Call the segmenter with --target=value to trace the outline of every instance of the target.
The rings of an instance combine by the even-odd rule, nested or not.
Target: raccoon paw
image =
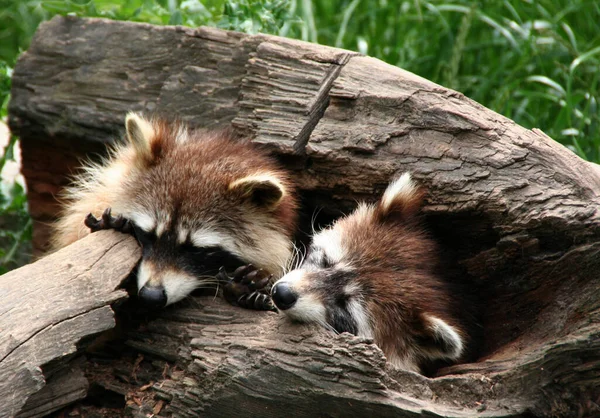
[[[100,219],[98,219],[91,213],[88,214],[84,222],[87,227],[90,228],[91,232],[96,232],[100,230],[110,229],[114,229],[121,232],[126,233],[132,233],[132,228],[131,224],[129,220],[119,215],[114,218],[111,214],[111,209],[107,208],[103,213]]]
[[[256,269],[252,264],[237,268],[230,279],[222,268],[218,275],[222,278],[226,277],[225,283],[223,287],[223,297],[230,303],[247,309],[260,310],[268,310],[275,311],[276,309],[271,301],[270,294],[272,283],[272,275],[269,275],[261,269]]]

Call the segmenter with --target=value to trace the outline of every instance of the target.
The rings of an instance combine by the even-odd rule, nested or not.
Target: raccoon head
[[[132,223],[135,235],[142,247],[142,258],[138,272],[138,286],[140,298],[156,306],[163,306],[180,300],[197,288],[216,284],[215,276],[221,267],[231,271],[241,265],[251,263],[274,274],[279,274],[291,255],[293,234],[295,229],[296,205],[294,189],[286,174],[271,160],[248,143],[237,142],[220,133],[194,132],[177,125],[168,125],[159,121],[149,121],[131,113],[126,120],[128,145],[121,153],[125,164],[131,167],[114,209]]]
[[[419,372],[423,363],[440,359],[454,361],[462,355],[464,343],[462,333],[450,305],[450,295],[443,281],[435,274],[436,250],[431,240],[427,238],[419,224],[418,214],[425,194],[413,182],[409,174],[405,173],[389,185],[382,198],[376,205],[360,204],[356,211],[315,235],[305,258],[299,267],[283,276],[272,288],[272,298],[277,307],[288,317],[297,321],[317,323],[338,333],[345,332],[372,339],[382,350],[391,364],[399,368]]]

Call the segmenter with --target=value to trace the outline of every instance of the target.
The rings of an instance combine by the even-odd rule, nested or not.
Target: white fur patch
[[[267,215],[263,215],[255,220],[248,216],[246,227],[251,244],[246,245],[242,242],[237,243],[238,252],[233,253],[246,260],[251,260],[256,267],[262,268],[278,276],[282,274],[292,254],[292,241],[281,231],[267,229],[264,225],[272,223],[272,219]]]
[[[285,188],[278,177],[270,173],[258,173],[233,181],[229,186],[230,190],[244,184],[250,185],[254,183],[270,183],[277,187],[282,192],[282,199],[285,194]]]
[[[135,212],[126,214],[126,218],[133,222],[137,226],[146,232],[151,232],[156,226],[156,220],[152,216],[147,213],[143,212]]]
[[[186,228],[180,227],[179,228],[177,232],[177,241],[180,245],[181,244],[185,243],[189,234],[189,232]]]
[[[165,290],[167,297],[167,305],[174,303],[183,299],[189,295],[194,290],[202,284],[202,282],[196,278],[183,272],[167,271],[161,276],[161,283]]]
[[[158,214],[158,219],[155,232],[157,236],[157,237],[161,236],[164,232],[168,230],[171,223],[171,216],[169,212],[163,212]]]
[[[313,241],[312,246],[316,247],[324,252],[326,257],[333,263],[339,263],[344,257],[345,253],[341,239],[342,235],[340,231],[334,227],[323,230],[313,237]]]
[[[208,228],[202,228],[191,232],[190,237],[192,244],[199,248],[218,246],[235,255],[240,256],[240,252],[237,247],[234,238],[227,234],[207,227]]]
[[[300,291],[300,295],[295,303],[291,308],[281,311],[286,315],[295,320],[308,323],[317,323],[327,328],[326,315],[326,308],[322,302],[312,294],[306,294]],[[301,269],[297,269],[290,272],[276,282],[276,284],[281,282],[288,283],[290,288],[298,292],[302,288],[304,280],[306,279],[306,272]]]
[[[391,182],[384,193],[381,202],[382,210],[387,211],[395,200],[399,199],[408,200],[412,198],[413,194],[417,191],[417,187],[411,177],[409,172],[404,173],[398,178]]]
[[[347,217],[350,218],[355,222],[360,225],[368,225],[373,218],[374,214],[373,213],[373,206],[364,203],[360,203],[352,214]]]
[[[463,354],[464,346],[462,338],[454,328],[441,319],[431,316],[427,317],[431,325],[431,329],[433,332],[436,339],[444,342],[445,345],[451,347],[451,351],[440,351],[441,357],[456,360]]]
[[[357,326],[357,335],[361,337],[373,339],[374,335],[373,330],[370,318],[368,313],[361,302],[360,297],[355,297],[349,299],[347,306],[347,310],[355,321]]]
[[[304,271],[300,269],[296,269],[288,273],[279,280],[278,279],[277,283],[281,282],[285,282],[293,285],[297,288],[300,287],[301,283],[302,282],[305,275]]]
[[[105,187],[109,190],[117,190],[123,184],[123,179],[127,177],[126,173],[131,169],[124,164],[120,162],[116,162],[106,167],[105,171],[95,174],[102,179],[101,181]]]
[[[168,223],[167,221],[160,221],[157,226],[156,229],[156,233],[157,237],[161,236],[167,229]]]
[[[289,309],[282,311],[283,313],[296,320],[308,323],[317,323],[326,326],[326,309],[322,302],[309,293],[308,295],[301,295],[293,306]]]
[[[348,300],[347,309],[357,326],[357,335],[363,337],[372,339],[374,335],[371,318],[370,318],[369,313],[365,308],[361,292],[361,287],[355,283],[351,282],[345,286],[343,290],[344,294]]]
[[[361,289],[359,285],[355,283],[351,282],[345,286],[343,290],[344,294],[348,297],[353,297],[360,296],[361,293]]]
[[[153,273],[153,269],[152,269],[151,265],[144,261],[142,261],[138,269],[137,275],[137,279],[138,291],[149,281]]]

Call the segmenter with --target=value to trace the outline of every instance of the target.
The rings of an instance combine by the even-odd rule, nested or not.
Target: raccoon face
[[[464,338],[450,305],[451,296],[443,281],[437,277],[433,267],[436,263],[435,247],[422,231],[417,215],[424,195],[414,184],[409,175],[405,174],[390,184],[380,202],[375,205],[360,204],[355,212],[315,235],[306,257],[299,267],[285,275],[273,286],[272,297],[275,304],[288,317],[296,321],[317,323],[336,332],[347,332],[373,340],[382,350],[391,364],[399,368],[419,372],[424,361],[456,360],[463,354]]]
[[[163,230],[161,235],[157,235],[157,229],[147,230],[143,229],[132,221],[135,236],[142,247],[142,258],[138,272],[138,282],[139,296],[148,306],[161,307],[176,302],[184,298],[194,290],[205,286],[216,287],[216,281],[215,276],[221,268],[230,271],[246,263],[240,257],[223,247],[228,239],[216,235],[212,235],[207,231],[198,231],[194,234],[179,235]]]
[[[306,257],[298,269],[293,270],[280,279],[273,288],[272,297],[275,305],[290,318],[303,322],[314,322],[338,333],[346,332],[365,337],[372,337],[372,327],[365,303],[366,289],[359,289],[357,282],[359,271],[348,262],[341,240],[340,231],[335,226],[317,234],[309,248]]]
[[[135,115],[129,115],[126,122],[127,134],[130,145],[127,166],[132,168],[115,201],[113,211],[127,218],[132,224],[136,238],[142,247],[142,258],[138,272],[139,297],[153,306],[159,307],[179,301],[196,288],[216,284],[215,276],[221,267],[231,271],[244,264],[250,263],[277,275],[291,256],[292,246],[291,237],[295,228],[295,201],[292,188],[285,174],[276,168],[274,163],[249,145],[233,141],[227,138],[198,135],[178,127],[157,126]]]

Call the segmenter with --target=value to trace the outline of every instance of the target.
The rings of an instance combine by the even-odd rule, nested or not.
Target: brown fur
[[[384,215],[379,204],[374,212],[375,216],[362,219],[351,216],[340,221],[339,226],[344,232],[349,263],[357,272],[356,282],[364,289],[367,308],[374,320],[374,340],[388,356],[392,355],[401,357],[419,342],[426,341],[431,338],[428,324],[422,314],[426,313],[442,319],[459,330],[460,335],[464,336],[459,323],[454,317],[453,298],[445,283],[436,273],[437,263],[437,251],[435,243],[426,235],[414,216],[421,204],[422,191],[410,202],[401,202],[403,207]],[[409,213],[403,211],[409,209]]]
[[[260,234],[282,236],[290,242],[296,227],[296,213],[297,205],[294,186],[289,177],[274,161],[249,142],[234,140],[228,132],[187,131],[181,124],[154,120],[149,122],[153,133],[148,144],[140,143],[130,136],[127,144],[118,146],[102,165],[89,165],[66,193],[64,211],[56,226],[53,238],[54,248],[60,248],[88,234],[83,222],[86,215],[91,213],[98,217],[105,208],[112,208],[113,215],[127,215],[142,210],[167,220],[167,228],[183,227],[192,231],[208,221],[231,234],[250,247],[261,247]],[[263,205],[229,189],[231,183],[242,178],[262,173],[272,175],[285,188],[285,194],[276,205]],[[281,260],[264,260],[259,258],[247,260],[267,269],[282,268]],[[264,248],[263,254],[268,254],[270,248]]]
[[[162,121],[155,124],[157,131],[156,141],[152,141],[152,159],[146,162],[142,160],[136,163],[139,171],[123,185],[129,196],[142,196],[146,199],[152,199],[160,210],[176,213],[178,220],[185,220],[191,224],[227,214],[226,220],[231,222],[226,228],[245,230],[245,221],[254,212],[259,212],[263,210],[244,200],[242,196],[231,192],[228,188],[233,181],[260,172],[268,172],[279,178],[288,190],[293,191],[288,175],[271,160],[249,143],[244,141],[237,142],[231,139],[227,132],[195,132],[185,144],[176,144],[177,125],[173,126]],[[268,209],[270,215],[277,221],[273,226],[289,236],[293,234],[296,224],[296,201],[294,195],[290,193],[277,207]]]
[[[277,291],[280,295],[280,308],[293,319],[310,322],[315,321],[339,331],[348,331],[364,336],[371,336],[392,364],[404,369],[418,371],[428,364],[439,360],[456,361],[463,352],[466,334],[456,314],[456,295],[452,294],[447,284],[439,274],[438,255],[435,243],[425,233],[418,215],[425,193],[412,182],[410,175],[406,174],[390,184],[381,200],[375,205],[361,204],[352,214],[340,219],[331,227],[317,234],[302,265],[282,278],[274,287],[274,301],[278,304]],[[295,294],[298,299],[290,299],[290,293]]]

